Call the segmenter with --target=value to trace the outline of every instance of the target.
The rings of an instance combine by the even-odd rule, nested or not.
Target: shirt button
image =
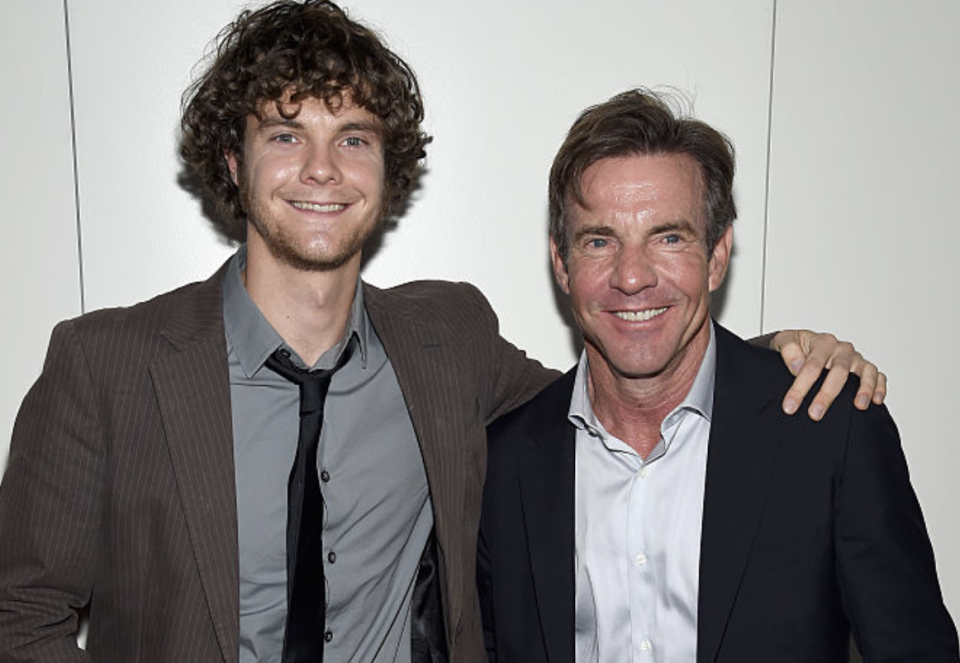
[[[650,652],[652,649],[652,643],[647,639],[643,639],[640,644],[640,650],[644,652]]]
[[[645,554],[641,552],[637,554],[635,558],[638,565],[643,565],[646,563],[647,559]]]
[[[330,480],[330,475],[328,471],[324,470],[320,472],[320,477],[323,482],[329,482]]]
[[[328,562],[332,564],[336,562],[337,556],[335,552],[331,551],[332,552],[329,552],[327,556]]]
[[[645,467],[641,469],[639,474],[641,478],[646,478],[647,474],[647,470]]]
[[[330,643],[333,639],[333,635],[332,631],[327,630],[324,634],[324,638],[325,642]]]

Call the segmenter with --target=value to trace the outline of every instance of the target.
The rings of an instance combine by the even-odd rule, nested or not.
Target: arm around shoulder
[[[491,422],[529,400],[560,375],[558,371],[545,368],[540,362],[530,358],[525,352],[500,336],[498,319],[486,298],[475,286],[463,283],[466,293],[475,300],[473,306],[482,315],[484,340],[481,344],[479,360],[487,371],[487,387],[484,391],[487,400],[485,416],[486,424]]]

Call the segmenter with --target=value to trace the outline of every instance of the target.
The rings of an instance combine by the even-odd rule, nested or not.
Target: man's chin
[[[308,272],[329,272],[338,270],[360,254],[360,248],[355,250],[332,253],[319,253],[311,254],[292,251],[270,251],[276,260],[299,271]]]
[[[326,243],[313,246],[299,244],[285,237],[266,237],[260,235],[263,244],[275,262],[303,272],[325,272],[334,271],[343,267],[355,259],[358,260],[366,238],[354,237],[338,246],[331,246]]]

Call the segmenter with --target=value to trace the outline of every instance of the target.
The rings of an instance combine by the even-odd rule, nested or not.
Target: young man
[[[843,397],[820,423],[784,414],[775,401],[791,379],[773,353],[749,345],[710,320],[710,296],[723,282],[733,245],[733,148],[725,137],[702,122],[679,115],[657,94],[635,89],[585,111],[575,123],[550,170],[551,254],[556,279],[569,300],[586,346],[578,367],[492,426],[478,559],[481,603],[489,658],[500,663],[701,663],[778,661],[847,662],[851,629],[867,661],[958,662],[957,633],[941,599],[932,552],[892,419],[883,406],[859,412]]]
[[[370,32],[329,2],[280,2],[241,15],[221,36],[216,57],[189,94],[183,117],[182,156],[207,185],[219,205],[223,233],[247,242],[213,277],[130,308],[91,313],[56,327],[43,373],[21,406],[0,498],[0,661],[314,661],[322,655],[329,662],[481,661],[484,655],[474,580],[476,539],[486,454],[485,425],[526,400],[556,376],[499,337],[496,318],[480,293],[467,284],[413,283],[383,292],[358,278],[364,243],[385,216],[399,214],[416,180],[428,138],[421,129],[423,110],[414,74]],[[87,652],[76,647],[78,611],[89,609]],[[841,345],[835,366],[864,365],[856,355]],[[836,344],[827,339],[812,369],[818,372]],[[335,372],[331,378],[297,373],[306,367]],[[877,374],[869,364],[864,394],[869,397]]]

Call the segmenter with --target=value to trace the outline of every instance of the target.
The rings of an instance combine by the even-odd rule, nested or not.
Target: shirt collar
[[[694,381],[688,393],[681,403],[670,412],[661,426],[661,430],[667,428],[687,412],[694,412],[711,422],[716,368],[716,346],[714,326],[711,319],[710,324],[710,340]],[[589,362],[585,349],[580,356],[568,415],[568,419],[575,427],[606,440],[607,433],[602,424],[597,418],[590,402],[588,385],[589,381]]]
[[[246,266],[246,245],[242,245],[233,257],[226,272],[223,285],[224,321],[228,350],[234,352],[246,377],[252,377],[262,366],[268,356],[281,346],[290,349],[295,362],[303,368],[303,362],[267,320],[250,297],[243,283],[241,274]],[[313,368],[333,368],[351,339],[355,337],[359,346],[362,366],[366,367],[369,339],[372,329],[364,307],[362,283],[359,276],[345,334],[335,346],[323,354]]]

